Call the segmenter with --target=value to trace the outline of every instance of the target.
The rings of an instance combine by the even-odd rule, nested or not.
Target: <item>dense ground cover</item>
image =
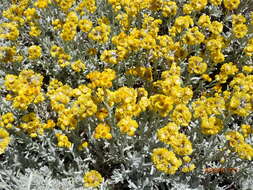
[[[177,0],[173,1],[159,0],[16,0],[8,1],[0,0],[0,156],[0,189],[56,189],[165,189],[252,189],[253,124],[253,0]]]

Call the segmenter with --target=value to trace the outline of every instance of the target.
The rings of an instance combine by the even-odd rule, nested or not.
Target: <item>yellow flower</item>
[[[246,18],[241,14],[237,14],[239,15],[232,15],[232,24],[233,26],[238,24],[242,24],[246,22]]]
[[[187,173],[192,171],[196,168],[195,164],[191,164],[187,166],[184,166],[181,170],[183,171],[181,172]]]
[[[34,7],[35,6],[39,8],[46,8],[49,6],[47,5],[51,3],[51,0],[38,0],[34,3]]]
[[[152,75],[152,68],[150,67],[146,67],[140,66],[142,67],[135,67],[128,70],[127,70],[126,74],[130,74],[131,75],[140,77],[147,80],[151,81],[153,80]]]
[[[157,136],[160,141],[164,143],[169,144],[171,143],[171,137],[179,133],[179,126],[172,122],[169,123],[165,126],[157,130]]]
[[[212,80],[212,78],[207,74],[202,74],[201,77],[205,80],[209,82],[213,81]]]
[[[14,121],[14,116],[12,112],[9,112],[7,113],[3,115],[2,114],[2,118],[0,118],[0,122],[2,119],[3,124],[6,125],[10,123],[13,123]]]
[[[100,42],[101,43],[106,43],[109,39],[110,30],[110,26],[105,24],[101,24],[101,25],[95,27],[89,32],[88,37],[93,40],[96,41]]]
[[[103,182],[103,178],[99,172],[95,170],[90,170],[89,172],[85,173],[84,178],[84,186],[87,187],[97,187]]]
[[[174,152],[170,151],[165,148],[155,148],[157,149],[153,149],[152,155],[151,157],[152,161],[157,169],[167,174],[175,174],[178,169],[182,164],[182,163],[181,159],[177,158]]]
[[[121,119],[117,124],[118,128],[119,127],[121,132],[123,133],[127,133],[129,136],[133,136],[135,132],[138,127],[138,123],[134,120],[129,117],[128,117]]]
[[[188,15],[186,16],[180,16],[176,18],[174,25],[175,28],[178,33],[181,33],[183,29],[189,28],[190,26],[194,24],[193,19]]]
[[[205,8],[208,2],[207,0],[191,0],[190,3],[192,6],[194,10],[199,11],[200,11]]]
[[[103,121],[109,114],[107,109],[106,108],[102,108],[97,111],[95,116],[100,120]],[[103,96],[102,98],[104,98]]]
[[[193,10],[193,8],[191,4],[186,4],[188,3],[184,4],[183,9],[183,13],[186,14],[191,14]]]
[[[225,136],[228,141],[229,141],[229,145],[232,147],[236,147],[239,143],[240,144],[244,143],[244,138],[242,134],[236,131],[230,131],[226,133]]]
[[[62,21],[61,23],[60,19],[56,19],[52,21],[52,25],[53,25],[55,30],[63,28],[62,27]]]
[[[10,141],[9,133],[4,129],[2,128],[0,128],[0,155],[4,153]]]
[[[24,16],[25,16],[27,21],[30,21],[37,16],[36,13],[36,9],[34,8],[29,8],[24,11]]]
[[[253,72],[253,66],[243,66],[242,69],[244,72],[249,73]]]
[[[188,126],[189,122],[191,121],[191,117],[192,117],[191,113],[189,109],[186,105],[182,104],[178,104],[174,110],[172,114],[172,119],[177,125]]]
[[[87,143],[89,142],[86,141],[82,142],[80,145],[79,143],[78,150],[81,151],[85,148],[87,148],[89,144]]]
[[[224,0],[223,3],[226,9],[231,10],[238,8],[239,4],[240,4],[240,0]]]
[[[209,117],[204,116],[204,117],[200,118],[202,119],[201,122],[201,131],[203,134],[212,135],[219,133],[223,127],[223,123],[222,120],[219,119],[213,116]]]
[[[253,149],[252,145],[251,145],[247,143],[243,142],[244,143],[239,143],[235,148],[235,150],[238,154],[241,159],[246,159],[251,161],[253,157]]]
[[[188,68],[189,73],[192,73],[201,74],[205,72],[207,68],[207,65],[204,61],[203,63],[203,58],[197,56],[193,56],[189,58],[188,63],[189,61]]]
[[[200,44],[204,41],[205,37],[205,35],[201,33],[198,29],[198,27],[194,27],[190,29],[189,29],[182,38],[182,41],[187,44],[190,45],[195,45]]]
[[[80,72],[80,71],[85,69],[85,64],[80,60],[78,60],[74,62],[71,64],[71,67],[74,71],[79,72]]]
[[[242,124],[241,126],[241,130],[244,135],[244,137],[247,137],[248,135],[253,133],[253,128],[251,128],[251,126],[246,124]]]
[[[56,136],[58,141],[58,145],[59,147],[63,147],[70,148],[72,145],[73,144],[69,141],[67,136],[65,135],[59,134],[61,133],[56,133]]]
[[[159,113],[162,117],[166,117],[173,108],[173,104],[174,102],[172,97],[166,96],[161,94],[157,94],[155,95],[154,95],[149,98],[150,102],[149,108],[154,111]]]
[[[102,138],[103,139],[110,139],[112,138],[112,134],[110,132],[110,126],[104,123],[100,123],[100,125],[99,123],[95,129],[95,133],[93,134],[94,138],[98,139]]]
[[[86,78],[91,80],[92,83],[90,84],[89,85],[90,88],[102,87],[109,88],[112,86],[112,79],[113,81],[116,77],[116,72],[114,70],[107,68],[109,69],[106,69],[102,72],[96,71],[90,72],[87,76],[86,74]]]
[[[248,30],[248,29],[246,24],[237,24],[233,26],[233,32],[236,38],[242,38],[247,34]]]
[[[213,5],[217,6],[221,5],[222,1],[223,0],[209,0],[209,2]]]
[[[207,41],[206,44],[208,50],[214,53],[216,53],[222,49],[222,45],[221,41],[219,41],[215,39],[211,39]]]
[[[83,15],[89,13],[93,13],[95,12],[97,8],[96,6],[96,2],[95,0],[91,0],[87,1],[88,0],[82,0],[76,8],[76,11],[80,12],[80,15]],[[71,0],[72,2],[74,1],[72,0]],[[63,2],[65,2],[64,0]]]
[[[80,28],[82,32],[89,32],[91,30],[92,26],[92,22],[91,21],[87,19],[82,19],[84,20],[80,20],[78,25],[79,25]]]
[[[19,35],[18,25],[14,22],[7,23],[7,22],[5,23],[1,23],[0,26],[0,39],[2,38],[6,39],[13,40],[13,41],[17,39]]]
[[[229,107],[233,113],[238,114],[240,116],[245,116],[249,115],[252,111],[252,104],[250,103],[251,101],[251,97],[248,93],[242,92],[235,92],[232,97],[229,104]]]
[[[40,46],[32,45],[34,46],[30,46],[28,50],[29,55],[29,59],[36,59],[40,57],[41,55],[41,47]]]
[[[211,20],[209,16],[204,14],[200,16],[198,20],[198,23],[197,24],[202,27],[207,28],[211,25]]]
[[[244,49],[245,54],[248,56],[252,56],[253,54],[253,38],[250,38],[248,41],[247,45]]]
[[[176,2],[172,1],[164,1],[162,7],[162,15],[165,17],[167,17],[176,15],[178,7],[177,6]]]
[[[171,137],[171,141],[170,145],[171,145],[175,153],[179,155],[184,156],[192,154],[193,150],[192,148],[192,144],[190,140],[188,139],[186,135],[182,133],[179,133]]]
[[[184,162],[189,163],[191,160],[192,159],[188,156],[184,156],[183,159]]]
[[[212,33],[216,35],[220,34],[223,30],[223,24],[221,22],[215,21],[213,22],[209,25],[209,29]]]
[[[100,60],[106,62],[106,63],[117,64],[118,62],[117,58],[118,56],[116,50],[104,50],[101,55],[100,58]]]
[[[40,35],[41,34],[41,30],[39,28],[35,23],[31,22],[29,23],[30,27],[30,30],[29,35],[36,37]]]

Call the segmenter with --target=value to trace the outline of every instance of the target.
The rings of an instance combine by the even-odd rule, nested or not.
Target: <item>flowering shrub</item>
[[[48,173],[54,179],[62,180],[76,177],[75,188],[122,189],[167,189],[176,187],[175,182],[181,183],[192,188],[216,189],[229,185],[237,189],[241,187],[241,179],[252,178],[253,136],[253,2],[249,0],[177,0],[171,1],[157,0],[12,0],[4,2],[1,8],[0,39],[0,165],[1,172],[0,182],[5,183],[5,188],[20,189],[16,177],[26,174],[26,169],[39,170],[43,165],[49,169]],[[27,186],[29,190],[32,182],[30,178]]]

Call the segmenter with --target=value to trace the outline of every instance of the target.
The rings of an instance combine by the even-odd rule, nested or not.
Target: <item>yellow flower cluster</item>
[[[88,19],[81,19],[83,20],[79,20],[78,26],[79,26],[81,31],[87,33],[85,32],[89,32],[91,30],[92,26],[93,26],[92,21],[91,21]]]
[[[63,40],[68,41],[73,40],[76,34],[76,28],[78,25],[78,18],[77,14],[73,11],[71,12],[69,12],[66,18],[66,20],[64,24],[63,25],[62,30],[60,35]]]
[[[245,25],[246,20],[245,17],[240,14],[238,15],[232,15],[232,29],[234,34],[236,38],[242,38],[247,34],[248,30],[248,28],[246,24]]]
[[[253,134],[253,129],[250,125],[246,124],[242,124],[241,126],[241,130],[243,134],[244,137],[247,137],[251,134]]]
[[[133,136],[135,132],[138,127],[138,123],[134,120],[129,117],[128,117],[121,119],[117,124],[117,125],[122,133],[124,134],[125,133],[130,136]]]
[[[238,8],[239,4],[240,4],[240,0],[224,0],[224,2],[223,3],[226,9],[231,10]]]
[[[63,24],[60,19],[56,19],[51,22],[53,23],[51,23],[55,31],[56,30],[60,30],[61,29]]]
[[[118,56],[116,51],[114,50],[104,50],[101,55],[100,58],[101,61],[112,64],[117,64],[119,60],[118,61]]]
[[[149,68],[143,67],[137,67],[129,69],[126,73],[127,74],[140,77],[141,78],[151,81],[153,80],[152,73],[152,68],[148,67]]]
[[[112,134],[110,132],[110,126],[104,123],[100,123],[100,125],[99,123],[95,129],[95,133],[93,135],[94,138],[99,139],[101,138],[106,139],[110,139],[112,138]]]
[[[252,145],[249,144],[245,142],[244,138],[242,134],[236,131],[231,131],[226,133],[226,138],[229,142],[229,144],[232,148],[239,156],[242,159],[252,160],[253,156],[253,149]]]
[[[192,90],[188,87],[181,87],[182,82],[181,80],[180,67],[175,64],[177,63],[172,63],[171,66],[170,70],[162,72],[162,77],[160,77],[164,80],[159,80],[153,83],[154,86],[159,88],[163,94],[156,94],[152,96],[150,96],[150,104],[149,108],[154,111],[159,113],[162,117],[164,117],[168,116],[174,105],[183,103],[184,104],[185,104],[184,108],[188,106],[185,105],[192,99],[193,94]],[[180,114],[182,116],[176,116],[176,110],[173,117],[177,122],[186,125],[185,122],[190,120],[191,116],[188,109],[187,109],[183,111],[185,112]],[[183,115],[185,121],[179,121]],[[183,106],[182,104],[181,107]]]
[[[192,152],[192,145],[190,141],[185,134],[179,132],[179,127],[174,123],[168,123],[166,126],[157,130],[157,135],[159,140],[171,146],[176,154],[184,156],[186,155],[190,155]]]
[[[2,15],[11,21],[18,23],[19,25],[23,25],[25,21],[22,16],[23,16],[25,9],[29,6],[29,2],[31,1],[27,0],[23,0],[18,3],[13,3],[8,9],[4,10]]]
[[[188,69],[189,73],[201,74],[205,72],[207,68],[207,65],[204,61],[203,63],[203,58],[196,56],[191,56],[188,60],[189,64],[188,65]]]
[[[87,1],[88,0],[82,0],[78,5],[75,10],[79,12],[80,12],[80,14],[81,16],[86,14],[87,13],[93,13],[95,12],[97,8],[96,6],[96,2],[95,0],[91,0]]]
[[[30,29],[29,34],[29,35],[33,37],[37,37],[40,36],[42,31],[41,31],[40,27],[37,23],[31,22],[29,22]]]
[[[173,152],[168,150],[165,148],[157,148],[153,150],[151,158],[152,158],[152,161],[155,165],[158,170],[163,172],[167,174],[175,174],[178,169],[182,164],[182,160],[176,157],[176,156]]]
[[[7,113],[2,115],[2,117],[0,114],[0,127],[1,127],[5,128],[4,127],[8,129],[13,127],[13,126],[12,122],[13,123],[15,119],[14,116],[14,114],[10,112]]]
[[[246,47],[244,49],[245,54],[248,56],[252,56],[253,54],[253,38],[250,38],[248,41],[248,43]]]
[[[9,133],[4,129],[2,128],[0,128],[0,155],[4,153],[8,146],[10,141]]]
[[[27,8],[24,12],[24,16],[26,17],[26,21],[28,22],[34,20],[32,19],[38,18],[37,11],[35,8]]]
[[[14,22],[9,22],[11,23],[1,23],[0,26],[0,39],[4,39],[13,40],[11,41],[17,40],[17,39],[19,35],[18,25]]]
[[[115,112],[115,116],[117,120],[120,120],[127,117],[134,117],[138,116],[141,112],[145,111],[149,104],[149,101],[147,97],[148,93],[147,92],[144,88],[140,88],[136,89],[126,87],[122,87],[113,92],[109,92],[109,104],[112,105],[116,104],[117,106]]]
[[[87,79],[91,80],[91,82],[88,86],[93,89],[93,88],[100,87],[108,88],[112,87],[112,81],[116,78],[116,74],[114,70],[110,69],[106,69],[102,72],[96,71],[91,72],[87,75],[86,76]]]
[[[222,65],[220,71],[219,75],[217,75],[215,76],[216,80],[220,82],[221,83],[225,83],[227,81],[228,77],[233,75],[238,72],[238,68],[231,62],[230,63],[226,63]]]
[[[89,39],[96,41],[100,43],[106,43],[109,39],[110,32],[111,28],[110,30],[110,25],[109,25],[102,23],[100,25],[93,28],[91,30],[88,34]]]
[[[71,62],[71,67],[74,71],[78,72],[82,72],[81,71],[86,69],[84,68],[86,68],[84,63],[80,60],[78,60],[76,61],[72,63]]]
[[[14,75],[10,74],[6,75],[4,84],[6,88],[11,93],[6,96],[7,101],[8,100],[14,101],[13,102],[13,107],[21,109],[26,110],[30,104],[34,103],[36,104],[43,101],[44,99],[44,95],[41,91],[43,76],[39,74],[35,73],[31,70],[24,70],[20,72],[19,76]]]
[[[11,46],[0,46],[0,61],[4,63],[10,63],[21,62],[23,60],[23,56],[21,56],[21,55],[17,53],[17,48],[15,46],[9,47]]]
[[[35,113],[31,112],[30,113],[25,115],[21,118],[23,122],[17,127],[21,128],[24,131],[28,133],[30,137],[37,137],[39,135],[43,135],[44,133],[44,129],[40,119]]]
[[[51,101],[51,105],[54,110],[59,114],[58,117],[57,125],[61,127],[62,130],[69,129],[73,130],[76,126],[79,119],[83,119],[90,116],[94,115],[97,111],[97,106],[92,99],[91,93],[91,89],[84,85],[79,85],[77,88],[73,89],[69,86],[68,85],[64,85],[60,82],[55,79],[50,82],[48,89],[47,95]],[[69,100],[74,99],[71,101]]]
[[[52,0],[54,1],[55,1],[62,11],[66,12],[72,7],[75,2],[75,0]],[[46,2],[51,1],[51,0],[46,0]],[[40,0],[42,1],[44,0]]]
[[[246,75],[246,76],[242,73],[238,73],[233,79],[230,83],[229,85],[232,89],[233,91],[227,96],[231,98],[230,99],[228,109],[232,111],[232,113],[234,113],[240,116],[242,116],[244,117],[249,115],[253,111],[253,107],[251,102],[253,95],[252,82],[253,84],[253,75]]]
[[[28,50],[29,57],[27,58],[32,59],[36,59],[40,57],[41,55],[41,47],[33,45],[34,46],[30,46],[28,49]]]
[[[34,7],[35,6],[39,8],[43,9],[48,7],[48,4],[51,4],[51,0],[38,0],[34,3]]]
[[[186,33],[183,35],[182,40],[184,44],[193,45],[197,45],[201,44],[204,40],[205,39],[205,35],[200,32],[198,27],[193,27],[189,29],[188,29]]]
[[[73,145],[72,144],[69,140],[67,136],[59,133],[56,133],[55,137],[56,135],[58,142],[58,146],[60,147],[69,148]]]
[[[69,62],[72,57],[66,53],[64,52],[63,48],[59,47],[60,46],[53,45],[51,48],[50,53],[52,57],[56,57],[58,59],[58,63],[61,67],[65,67],[71,63]]]
[[[84,176],[84,186],[87,187],[97,187],[102,183],[104,179],[103,178],[99,172],[95,170],[89,170],[91,171],[86,172]]]
[[[226,108],[225,107],[225,98],[217,94],[213,97],[206,98],[205,96],[201,96],[200,98],[193,102],[192,106],[194,111],[194,115],[193,113],[194,118],[200,118],[201,120],[201,130],[203,134],[207,134],[212,135],[219,133],[223,127],[223,122],[216,116],[222,115]]]
[[[192,171],[196,168],[195,164],[191,163],[190,164],[191,158],[189,156],[185,156],[183,157],[184,165],[181,169],[182,172],[187,173]]]

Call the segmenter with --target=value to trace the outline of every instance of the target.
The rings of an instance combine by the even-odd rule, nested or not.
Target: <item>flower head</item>
[[[90,171],[86,173],[85,172],[84,179],[84,186],[87,187],[97,187],[103,182],[103,178],[99,172],[95,170],[92,170]]]

